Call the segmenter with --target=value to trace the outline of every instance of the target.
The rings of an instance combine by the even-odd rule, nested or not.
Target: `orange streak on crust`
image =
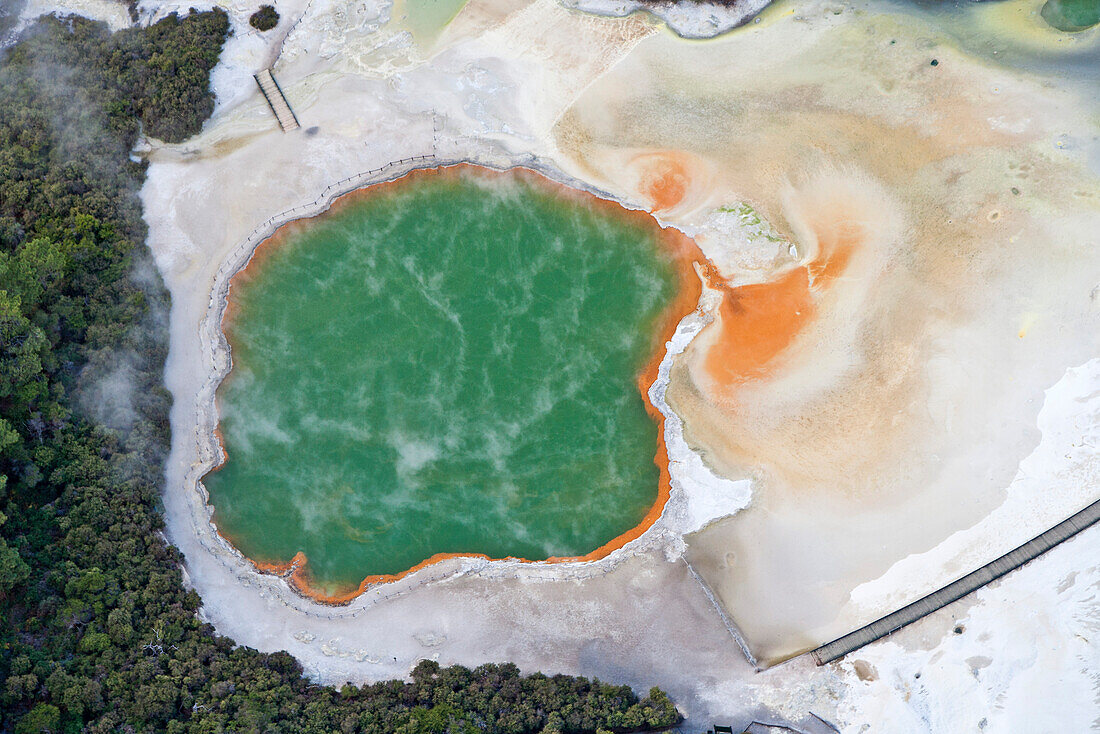
[[[719,336],[706,355],[706,369],[713,379],[725,386],[760,376],[776,356],[787,348],[804,325],[813,316],[814,306],[811,297],[809,274],[805,266],[790,271],[776,281],[733,287],[714,281],[720,277],[709,265],[704,271],[711,286],[723,292],[723,297],[718,313]]]
[[[697,306],[701,293],[701,285],[693,265],[705,259],[693,240],[682,233],[671,229],[659,229],[659,239],[671,255],[678,279],[677,295],[662,315],[649,361],[637,377],[637,384],[648,414],[658,425],[658,444],[654,462],[660,471],[657,499],[638,525],[587,554],[567,557],[551,557],[541,561],[521,558],[490,559],[487,555],[468,553],[439,553],[400,573],[367,576],[356,588],[329,594],[311,584],[307,556],[299,550],[289,562],[269,562],[247,559],[260,572],[282,576],[296,592],[323,604],[342,605],[349,603],[374,585],[396,581],[424,568],[451,558],[477,558],[489,560],[511,560],[527,563],[556,563],[593,561],[601,559],[644,534],[660,517],[670,496],[670,480],[667,449],[664,438],[664,417],[648,400],[648,390],[657,377],[666,342],[671,339],[679,322]],[[617,216],[629,222],[660,227],[649,212],[627,210],[618,203],[560,185],[529,169],[516,168],[507,173],[555,194],[599,209],[610,216]],[[330,212],[412,178],[441,176],[457,178],[463,170],[486,175],[501,174],[469,163],[433,169],[418,169],[398,179],[351,192],[340,197],[330,206]],[[260,261],[257,256],[270,245],[281,243],[301,226],[300,220],[283,226],[261,243],[245,267],[230,279],[230,294],[238,279],[253,277],[244,273]],[[222,321],[223,333],[230,325],[233,300],[227,297],[227,307]],[[229,460],[220,428],[215,428],[215,436]],[[222,534],[215,524],[215,531],[232,544],[231,539]]]
[[[642,168],[639,186],[642,194],[649,199],[655,212],[667,211],[675,207],[685,198],[691,181],[691,177],[682,156],[672,152],[645,155],[636,160]]]
[[[831,227],[818,229],[819,252],[824,253],[807,266],[816,287],[826,287],[830,281],[838,277],[846,267],[857,245],[866,238],[867,234],[863,224],[857,221],[833,221]]]
[[[845,219],[842,213],[833,215],[832,221],[814,223],[819,255],[808,264],[789,270],[774,281],[731,287],[709,262],[702,269],[710,287],[723,293],[715,326],[720,330],[717,338],[707,352],[704,363],[707,373],[723,389],[728,391],[739,383],[766,376],[779,356],[813,317],[816,310],[814,295],[827,290],[846,268],[857,246],[866,236],[864,225],[858,221]]]

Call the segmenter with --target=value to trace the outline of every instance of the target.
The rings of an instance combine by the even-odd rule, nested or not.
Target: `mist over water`
[[[658,319],[675,291],[675,270],[652,228],[617,218],[511,176],[497,174],[492,188],[465,175],[417,178],[339,207],[267,253],[232,289],[233,316],[227,326],[235,367],[218,393],[228,463],[206,478],[218,528],[252,559],[282,563],[305,551],[313,584],[329,592],[356,586],[367,575],[402,572],[439,552],[536,559],[587,554],[638,524],[658,497],[657,428],[648,416],[634,380],[652,353]]]

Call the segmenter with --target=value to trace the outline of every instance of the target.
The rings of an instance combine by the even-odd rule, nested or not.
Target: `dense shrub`
[[[266,31],[275,27],[279,20],[280,16],[273,6],[269,5],[261,5],[259,9],[250,16],[249,21],[251,26],[261,31]]]
[[[169,397],[160,382],[166,351],[167,296],[143,245],[146,233],[138,194],[146,167],[128,158],[140,131],[173,142],[196,133],[214,106],[208,78],[229,29],[225,13],[216,11],[169,17],[148,28],[109,34],[104,26],[80,18],[44,19],[0,61],[0,732],[222,732],[588,732],[601,728],[620,731],[667,727],[678,719],[672,703],[656,688],[641,702],[630,689],[574,677],[521,676],[513,665],[444,668],[423,661],[410,680],[336,689],[310,684],[292,656],[238,647],[198,620],[199,597],[182,586],[179,551],[165,542],[156,502],[169,438]],[[104,380],[125,386],[111,400],[87,399]]]

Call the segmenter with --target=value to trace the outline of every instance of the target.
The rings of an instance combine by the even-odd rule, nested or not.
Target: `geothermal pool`
[[[678,286],[675,256],[654,220],[585,195],[564,193],[531,174],[462,171],[424,172],[346,197],[326,214],[276,235],[233,282],[225,325],[234,367],[218,392],[220,431],[228,460],[205,478],[218,530],[248,557],[262,564],[285,564],[303,552],[309,588],[326,596],[355,590],[366,577],[405,572],[438,554],[473,554],[534,560],[591,555],[640,525],[659,499],[658,426],[647,413],[637,378],[658,353],[659,333]]]

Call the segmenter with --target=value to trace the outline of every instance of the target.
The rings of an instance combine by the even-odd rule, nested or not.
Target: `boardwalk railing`
[[[408,166],[414,167],[427,163],[436,161],[436,156],[429,154],[397,159],[377,168],[364,171],[341,179],[326,187],[313,201],[293,207],[272,216],[255,227],[244,240],[238,245],[230,259],[239,258],[259,240],[266,239],[276,227],[295,218],[295,214],[318,210],[323,204],[334,195],[356,188],[353,183],[372,179],[392,169]]]
[[[270,108],[275,116],[284,132],[299,128],[299,123],[288,103],[281,89],[269,69],[265,69],[253,76],[257,83]]]
[[[1018,568],[1097,522],[1100,518],[1100,499],[1084,509],[1038,536],[977,570],[918,600],[866,626],[813,650],[811,654],[818,666],[830,662],[904,627]]]

